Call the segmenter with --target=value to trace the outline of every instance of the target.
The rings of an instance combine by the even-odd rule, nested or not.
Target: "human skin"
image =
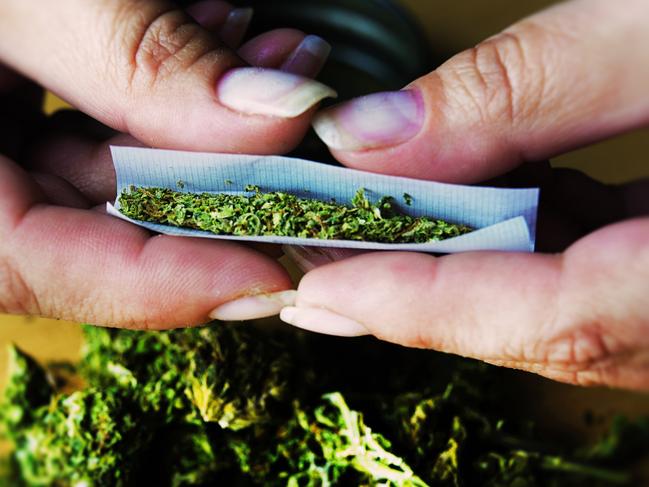
[[[566,172],[554,179],[565,198],[543,229],[556,237],[568,232],[567,245],[549,245],[546,253],[528,254],[477,252],[439,257],[409,253],[370,253],[327,264],[322,255],[313,254],[316,264],[309,264],[309,250],[302,250],[300,260],[311,269],[300,282],[295,306],[285,308],[280,315],[289,324],[320,332],[351,336],[368,334],[405,346],[435,349],[529,371],[574,384],[649,389],[649,217],[649,186],[641,182],[611,189]],[[475,183],[504,173],[527,161],[538,161],[591,142],[648,124],[649,118],[649,7],[649,1],[576,0],[560,4],[524,20],[473,48],[459,54],[400,92],[379,94],[346,103],[318,114],[313,122],[317,132],[340,162],[350,167],[382,173],[457,183]],[[591,222],[580,227],[568,217],[577,213]],[[597,211],[612,213],[597,222]]]
[[[476,253],[437,258],[414,254],[365,254],[309,271],[295,295],[256,298],[291,288],[287,274],[271,258],[248,247],[151,235],[144,231],[108,217],[93,208],[114,195],[114,177],[106,149],[108,143],[202,150],[274,153],[286,151],[301,139],[314,111],[310,107],[296,116],[277,116],[278,106],[264,106],[268,113],[251,113],[253,90],[222,97],[221,81],[230,68],[248,63],[271,68],[295,67],[295,52],[305,35],[292,31],[273,32],[234,51],[240,32],[222,23],[233,9],[222,2],[204,2],[191,13],[204,27],[162,1],[105,0],[100,2],[7,0],[0,5],[0,60],[11,68],[0,71],[0,242],[0,311],[57,317],[108,325],[158,329],[202,323],[215,316],[242,319],[295,302],[281,313],[285,320],[297,326],[345,335],[371,334],[403,345],[437,349],[527,370],[572,383],[649,388],[649,346],[649,221],[644,217],[647,188],[638,183],[613,191],[576,180],[566,173],[558,181],[574,199],[555,209],[561,218],[547,220],[554,236],[566,239],[546,248],[553,251],[578,238],[565,252],[533,255]],[[454,58],[434,72],[409,86],[406,94],[382,96],[322,113],[314,125],[342,163],[365,170],[452,182],[475,182],[506,172],[526,160],[538,160],[647,123],[649,119],[649,82],[648,1],[627,0],[623,6],[604,0],[568,2],[526,20]],[[13,70],[51,89],[113,129],[133,135],[113,136],[89,119],[63,113],[45,122],[39,111],[40,91]],[[615,202],[619,210],[599,219],[578,207],[590,200]],[[591,221],[577,229],[567,216],[574,212]],[[314,101],[326,91],[311,85]],[[317,61],[300,74],[311,76]],[[583,238],[580,233],[609,223]],[[617,218],[631,218],[618,224],[609,224]]]
[[[100,205],[115,196],[115,177],[108,150],[109,143],[221,152],[280,153],[291,149],[303,138],[318,102],[334,91],[311,80],[325,61],[329,46],[320,39],[288,28],[266,33],[239,46],[252,12],[214,0],[203,1],[183,12],[164,0],[121,0],[81,1],[7,0],[0,5],[0,312],[46,316],[110,326],[157,329],[202,324],[214,318],[222,304],[244,297],[261,302],[241,319],[276,314],[290,296],[291,280],[275,259],[252,248],[228,243],[157,236],[105,215]],[[62,112],[48,118],[41,113],[42,91],[39,85],[53,91],[87,114]],[[250,69],[248,62],[267,69]]]

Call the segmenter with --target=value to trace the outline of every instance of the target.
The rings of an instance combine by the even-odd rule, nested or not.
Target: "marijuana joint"
[[[283,192],[262,192],[258,186],[247,186],[246,191],[250,194],[208,193],[199,194],[180,192],[162,188],[131,187],[119,196],[120,210],[125,216],[137,220],[205,231],[220,235],[253,236],[278,236],[333,240],[349,240],[388,243],[421,243],[438,241],[462,235],[472,231],[470,227],[433,218],[413,217],[399,212],[392,197],[382,197],[375,205],[369,200],[364,189],[359,189],[349,205],[303,198]],[[412,196],[404,194],[405,205],[411,205]]]

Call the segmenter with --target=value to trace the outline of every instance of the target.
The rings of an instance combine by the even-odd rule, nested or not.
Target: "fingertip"
[[[230,69],[219,81],[217,90],[220,102],[231,109],[244,114],[272,116],[282,118],[295,118],[305,113],[326,98],[334,98],[338,95],[333,89],[321,83],[302,76],[275,70],[250,67]]]
[[[240,47],[237,52],[250,66],[279,69],[282,65],[305,38],[305,34],[301,31],[295,29],[283,28],[263,33],[249,40]]]
[[[193,19],[203,27],[212,31],[216,31],[223,26],[234,8],[231,4],[223,1],[209,0],[204,0],[189,5],[185,10]]]
[[[398,296],[398,290],[403,290],[403,283],[398,281],[406,280],[410,277],[416,277],[415,270],[422,274],[429,264],[434,264],[435,257],[429,255],[410,252],[369,252],[358,255],[347,256],[343,259],[315,267],[306,274],[299,283],[297,302],[299,306],[323,306],[335,311],[356,310],[359,303],[367,304],[365,300],[389,300],[389,293],[394,290]],[[366,293],[367,289],[379,288],[381,296],[376,293],[372,296]],[[408,286],[412,287],[416,283],[408,281]],[[360,294],[363,299],[358,299]]]
[[[365,336],[370,334],[369,330],[359,322],[326,309],[319,308],[297,307],[286,307],[281,310],[280,319],[286,323],[291,325],[309,331],[329,335],[344,337],[354,337]]]
[[[218,31],[219,36],[228,47],[235,49],[241,44],[247,32],[254,13],[253,8],[236,8],[229,13],[224,24]]]
[[[213,242],[201,239],[191,239],[161,236],[149,241],[140,258],[141,268],[132,272],[143,275],[147,285],[142,292],[134,291],[133,311],[142,313],[142,303],[158,303],[158,305],[145,311],[148,323],[160,328],[173,328],[181,324],[201,324],[214,319],[241,320],[255,319],[277,314],[283,303],[291,304],[283,296],[289,296],[292,283],[289,276],[278,262],[248,248],[223,242]],[[140,277],[132,276],[132,280],[139,281]]]
[[[307,35],[302,41],[293,51],[286,61],[282,64],[281,69],[284,71],[308,77],[315,77],[320,72],[331,52],[332,46],[322,38],[314,35]]]
[[[370,94],[324,110],[314,117],[313,128],[337,160],[349,167],[372,172],[452,183],[473,183],[495,176],[515,166],[519,161],[519,155],[510,144],[506,133],[501,133],[494,123],[484,124],[478,107],[457,100],[457,88],[450,89],[437,72],[432,72],[399,91]]]
[[[404,90],[402,91],[377,93],[361,97],[324,110],[314,117],[313,126],[319,137],[332,149],[342,152],[354,152],[393,147],[408,141],[414,137],[423,129],[425,114],[423,98],[418,90]]]
[[[266,318],[278,315],[283,308],[294,305],[296,291],[291,290],[261,294],[250,296],[246,296],[221,304],[209,314],[211,319],[223,321],[242,321]]]
[[[445,152],[449,150],[446,139],[440,135],[443,124],[440,120],[439,107],[431,97],[430,91],[421,86],[413,85],[401,91],[376,93],[358,98],[332,107],[317,113],[312,122],[315,132],[328,147],[334,157],[348,167],[371,172],[448,182],[457,182],[456,172],[466,176],[466,168],[457,172],[455,161],[443,162]]]
[[[235,8],[229,3],[218,0],[205,0],[205,1],[194,3],[185,9],[188,14],[199,24],[204,28],[212,32],[217,33],[220,39],[230,48],[235,49],[240,45],[247,32],[254,13],[254,9],[248,7],[240,8]]]

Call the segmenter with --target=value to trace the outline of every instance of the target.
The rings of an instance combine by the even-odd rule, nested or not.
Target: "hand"
[[[115,196],[115,177],[107,148],[109,143],[127,145],[142,143],[163,147],[226,152],[277,153],[290,149],[302,138],[318,101],[334,93],[328,88],[307,78],[316,74],[327,57],[328,47],[321,39],[286,29],[266,33],[233,51],[224,46],[238,48],[251,12],[234,9],[224,2],[209,0],[192,6],[188,13],[177,9],[165,1],[108,0],[94,3],[77,0],[50,2],[7,0],[0,5],[0,59],[8,66],[57,93],[112,129],[136,136],[120,135],[78,112],[59,113],[48,119],[40,111],[42,93],[39,87],[6,66],[0,65],[0,172],[0,312],[39,315],[107,325],[153,328],[200,324],[212,318],[243,319],[278,313],[291,286],[290,278],[276,260],[250,248],[229,243],[151,235],[92,208]],[[283,70],[245,68],[245,60],[259,66]],[[221,306],[242,297],[238,306]]]
[[[299,284],[296,306],[283,309],[281,316],[287,322],[307,329],[344,335],[373,334],[379,338],[412,347],[431,348],[531,371],[559,380],[584,385],[596,384],[649,389],[649,217],[649,185],[639,183],[612,189],[566,172],[553,176],[553,184],[542,189],[543,200],[554,208],[555,218],[545,213],[540,230],[567,241],[552,243],[552,251],[578,238],[561,254],[523,254],[479,252],[438,257],[404,253],[370,253],[320,267],[308,273]],[[476,182],[503,173],[525,161],[538,161],[571,148],[646,124],[649,120],[649,51],[639,47],[649,45],[649,1],[631,0],[622,5],[602,0],[577,0],[554,7],[523,21],[456,57],[400,92],[373,95],[326,110],[314,120],[315,129],[339,160],[351,167],[385,173],[454,182]],[[633,218],[596,229],[621,218]]]

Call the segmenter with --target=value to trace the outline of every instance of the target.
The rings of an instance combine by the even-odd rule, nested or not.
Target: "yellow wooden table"
[[[524,2],[512,2],[508,0],[465,0],[457,2],[449,2],[422,0],[403,0],[404,4],[413,11],[424,25],[431,44],[444,47],[445,51],[458,51],[471,46],[517,19],[552,2],[548,0],[528,0]],[[583,424],[581,413],[588,408],[606,416],[618,411],[630,413],[649,413],[649,395],[638,394],[600,389],[584,389],[557,384],[530,376],[530,390],[537,398],[537,407],[554,427],[575,430],[579,430]],[[554,161],[554,165],[580,168],[600,179],[611,182],[619,182],[642,176],[649,176],[649,130],[644,129],[559,157]],[[0,316],[0,389],[5,382],[6,344],[13,342],[42,360],[75,359],[78,355],[81,339],[78,324],[27,317]],[[46,108],[53,110],[60,106],[54,98],[49,97]],[[552,417],[553,410],[560,410],[562,414]]]

